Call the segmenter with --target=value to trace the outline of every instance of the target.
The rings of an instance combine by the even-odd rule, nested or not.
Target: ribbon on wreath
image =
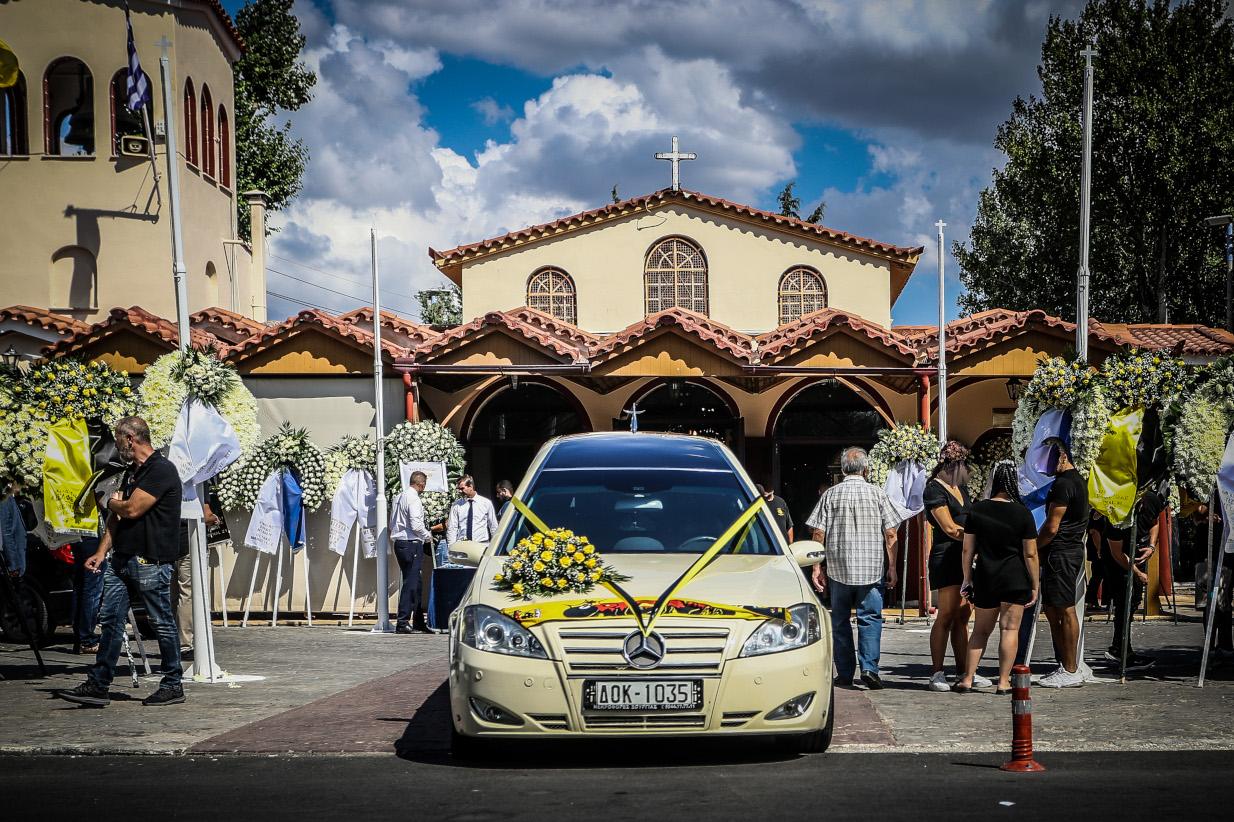
[[[728,542],[750,523],[761,508],[766,506],[765,500],[760,494],[755,500],[678,579],[671,584],[653,603],[648,614],[641,603],[651,601],[636,599],[614,582],[601,580],[602,585],[620,598],[626,607],[621,616],[634,616],[640,632],[645,636],[650,634],[661,616],[670,610],[670,604],[681,589],[700,574],[720,552]],[[537,531],[546,533],[552,530],[517,497],[512,497],[511,502]],[[757,613],[756,609],[710,603],[699,604],[729,611],[731,616],[740,611]],[[791,621],[787,609],[765,609],[769,613],[761,614],[760,618],[767,618],[774,610],[776,618]],[[577,606],[579,603],[546,603],[539,608],[542,612],[547,608]],[[532,609],[509,609],[527,614]],[[564,619],[572,617],[559,616],[550,618]]]

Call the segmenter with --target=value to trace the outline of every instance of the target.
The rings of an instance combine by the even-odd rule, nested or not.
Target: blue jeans
[[[833,657],[839,678],[843,680],[853,680],[858,662],[862,671],[877,673],[881,646],[882,612],[884,597],[884,582],[861,585],[849,585],[827,577],[831,595],[831,615],[833,634]],[[857,619],[857,645],[855,649],[850,618],[855,608]]]
[[[103,591],[100,617],[101,639],[95,663],[89,668],[88,679],[98,688],[107,690],[114,678],[116,665],[122,649],[127,613],[134,598],[140,598],[145,606],[149,621],[157,635],[162,666],[160,688],[179,689],[182,683],[182,671],[179,637],[171,606],[169,586],[174,569],[174,562],[140,562],[133,556],[114,554],[103,575]]]
[[[91,646],[99,643],[99,636],[96,632],[103,586],[104,575],[107,565],[106,559],[99,574],[88,571],[85,567],[85,561],[96,552],[100,541],[96,538],[89,538],[72,545],[72,553],[74,561],[73,573],[72,620],[76,644],[80,646]]]

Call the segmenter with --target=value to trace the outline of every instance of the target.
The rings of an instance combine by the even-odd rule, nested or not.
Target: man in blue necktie
[[[491,539],[497,528],[497,516],[492,502],[476,492],[473,477],[466,475],[459,480],[457,487],[460,497],[451,508],[447,530],[447,541],[450,546],[459,541],[472,541],[486,543]]]

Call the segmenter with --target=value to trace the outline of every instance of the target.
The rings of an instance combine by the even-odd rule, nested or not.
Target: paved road
[[[401,759],[392,756],[166,757],[0,757],[0,785],[7,818],[131,820],[145,816],[186,820],[259,819],[317,820],[401,818],[463,822],[616,819],[784,820],[911,820],[1228,819],[1234,793],[1229,775],[1234,765],[1232,752],[1050,754],[1038,757],[1048,770],[1037,774],[1009,774],[996,769],[1003,758],[987,754],[828,754],[779,759],[766,746],[710,745],[706,747],[576,745],[554,750],[522,750],[519,763],[460,767],[443,753]]]

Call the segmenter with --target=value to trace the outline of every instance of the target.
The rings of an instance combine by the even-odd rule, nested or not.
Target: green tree
[[[824,218],[825,207],[826,207],[825,201],[820,201],[819,204],[804,221],[813,224],[820,224]]]
[[[799,210],[802,202],[800,198],[794,196],[794,189],[797,182],[793,181],[787,184],[778,196],[778,201],[780,208],[779,214],[782,216],[800,219]]]
[[[302,140],[291,140],[289,121],[280,128],[271,122],[279,111],[295,112],[311,99],[311,90],[318,78],[299,59],[306,40],[292,11],[293,0],[248,0],[234,20],[247,47],[246,54],[234,65],[237,175],[238,193],[258,189],[267,193],[268,209],[276,211],[286,207],[302,188],[302,180],[309,153]],[[242,238],[251,239],[251,222],[247,202],[239,204],[239,230]]]
[[[1092,315],[1107,321],[1164,321],[1220,324],[1223,315],[1224,275],[1219,237],[1199,221],[1234,208],[1234,176],[1227,171],[1234,152],[1234,23],[1224,17],[1225,0],[1192,0],[1176,4],[1163,0],[1091,0],[1075,22],[1051,16],[1038,70],[1042,97],[1016,98],[1010,118],[999,129],[995,144],[1007,157],[1004,168],[994,170],[992,185],[980,193],[977,215],[968,243],[952,246],[967,293],[959,298],[963,310],[1040,308],[1073,320],[1079,251],[1079,194],[1081,167],[1084,46],[1095,42],[1090,262]]]
[[[420,320],[422,324],[437,326],[455,326],[462,323],[462,308],[461,289],[452,283],[443,288],[427,289],[416,292],[415,297],[420,305]]]

